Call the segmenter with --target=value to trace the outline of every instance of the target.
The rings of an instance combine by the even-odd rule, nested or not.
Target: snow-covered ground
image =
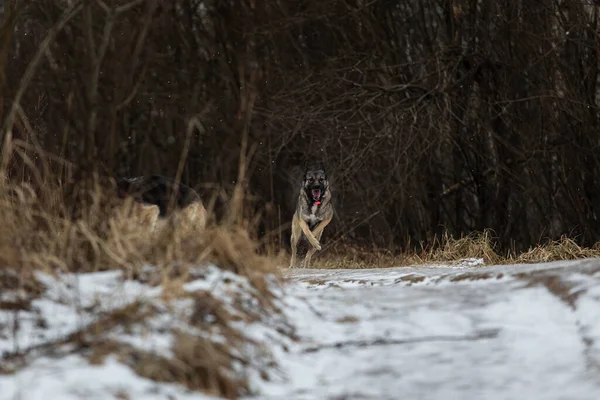
[[[262,399],[419,399],[459,400],[546,399],[592,400],[600,398],[600,260],[591,260],[528,265],[473,267],[467,265],[361,270],[287,270],[293,282],[287,290],[287,313],[297,328],[300,341],[289,343],[289,352],[278,352],[279,364],[288,379],[263,385]]]
[[[260,345],[242,350],[242,358],[254,360],[245,369],[257,394],[249,398],[270,400],[345,399],[501,400],[505,399],[568,400],[600,399],[600,259],[527,265],[485,266],[475,259],[449,265],[357,270],[283,270],[290,283],[275,289],[288,322],[296,328],[295,335],[290,335],[285,321],[272,315],[251,323],[236,321],[238,330]],[[219,341],[219,332],[198,331],[186,324],[193,305],[191,300],[164,301],[165,290],[139,281],[124,280],[118,271],[64,276],[59,279],[38,275],[47,289],[25,312],[0,311],[0,356],[12,361],[0,364],[0,400],[157,399],[202,400],[212,398],[176,384],[160,383],[137,375],[134,369],[114,355],[98,363],[67,345],[60,351],[44,352],[45,346],[88,326],[107,312],[136,301],[153,307],[153,317],[143,326],[106,328],[105,338],[168,358],[172,355],[174,327]],[[244,278],[210,267],[183,287],[188,292],[207,290],[227,304],[234,292],[251,310],[256,300]],[[18,352],[27,353],[27,362],[9,357]],[[277,364],[265,373],[261,366]],[[0,294],[0,301],[16,294]]]
[[[189,281],[178,288],[152,285],[142,279],[137,280],[125,279],[120,271],[111,271],[81,274],[65,274],[55,277],[42,273],[36,274],[44,289],[43,293],[22,310],[0,309],[0,400],[55,400],[106,399],[161,400],[165,399],[204,400],[216,398],[186,388],[178,383],[158,382],[136,374],[135,368],[139,354],[147,354],[169,360],[173,359],[173,352],[181,333],[206,338],[215,343],[225,343],[221,323],[213,324],[216,318],[212,303],[204,305],[195,302],[202,293],[209,293],[233,315],[240,315],[239,321],[230,320],[230,327],[242,332],[248,325],[243,314],[254,313],[257,320],[251,323],[255,336],[280,335],[276,330],[285,331],[285,326],[265,315],[262,320],[256,292],[245,278],[212,266],[193,269]],[[249,366],[239,366],[232,374],[259,376],[269,358],[269,353],[250,345],[232,351],[239,359],[252,361],[260,356],[262,360],[250,362]],[[94,349],[110,342],[114,346],[122,346],[126,351],[116,351],[98,362],[91,353]],[[17,291],[0,292],[0,301],[5,303],[23,296]],[[124,310],[123,322],[110,323],[106,317],[114,310]],[[93,344],[85,348],[73,334],[80,332]],[[145,270],[150,277],[154,269],[149,267]],[[204,311],[200,317],[193,317],[200,311]],[[203,320],[198,323],[190,322],[199,318]],[[135,315],[144,316],[136,320]]]

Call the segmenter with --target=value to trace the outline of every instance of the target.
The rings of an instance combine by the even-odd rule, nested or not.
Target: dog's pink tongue
[[[321,195],[321,191],[319,190],[312,190],[312,194],[314,199],[319,199]]]

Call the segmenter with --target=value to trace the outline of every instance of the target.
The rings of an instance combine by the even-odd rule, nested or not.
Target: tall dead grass
[[[600,242],[592,248],[587,248],[579,246],[574,239],[564,236],[559,240],[549,240],[544,243],[534,246],[523,252],[518,253],[512,252],[499,252],[496,244],[498,240],[490,229],[483,232],[475,232],[457,239],[451,237],[446,234],[432,247],[423,251],[418,256],[419,260],[424,263],[437,262],[452,262],[470,258],[483,259],[484,264],[535,263],[600,257]]]
[[[385,268],[403,266],[434,264],[450,264],[462,262],[469,259],[481,259],[485,265],[519,263],[534,263],[591,258],[600,258],[600,242],[590,248],[580,246],[574,239],[564,236],[557,240],[549,240],[519,253],[513,252],[502,252],[498,250],[497,239],[492,230],[486,230],[482,232],[473,232],[467,235],[455,238],[446,233],[433,241],[432,245],[416,250],[409,250],[399,253],[395,253],[382,249],[340,244],[326,249],[322,255],[315,259],[313,267],[325,269],[344,269]]]
[[[47,191],[57,191],[51,194],[55,202],[47,203],[48,194],[41,196],[28,184],[11,185],[0,185],[0,250],[0,267],[34,268],[50,272],[56,271],[71,272],[92,272],[111,269],[122,269],[132,274],[142,265],[160,265],[167,269],[183,265],[197,265],[212,263],[236,273],[248,275],[275,271],[273,259],[257,254],[258,245],[246,228],[233,224],[212,224],[205,229],[191,224],[173,222],[176,218],[169,219],[156,231],[152,232],[153,210],[141,210],[144,206],[129,200],[122,201],[113,196],[110,188],[98,186],[94,189],[92,204],[77,218],[70,219],[57,185]]]
[[[531,248],[515,257],[515,261],[519,263],[532,263],[579,259],[592,258],[596,258],[600,257],[600,242],[596,243],[592,248],[587,248],[579,246],[573,239],[564,236],[557,240],[550,240],[544,243]]]
[[[486,230],[482,232],[474,232],[468,235],[457,238],[452,237],[446,233],[440,238],[436,238],[431,246],[427,249],[424,249],[416,255],[421,262],[451,262],[458,261],[462,259],[482,259],[487,264],[496,264],[502,262],[505,258],[497,253],[492,231]]]
[[[407,252],[405,253],[395,254],[388,250],[374,247],[351,245],[346,243],[338,242],[331,246],[326,246],[322,254],[318,254],[313,259],[313,264],[310,268],[325,269],[355,269],[378,268],[387,268],[404,265],[409,265],[416,264],[420,262],[416,254]]]

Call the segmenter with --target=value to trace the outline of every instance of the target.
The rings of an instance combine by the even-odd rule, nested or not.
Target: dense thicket
[[[184,183],[227,191],[238,178],[241,153],[249,166],[245,186],[253,196],[253,206],[265,209],[265,232],[290,221],[297,189],[297,172],[306,161],[323,160],[329,168],[337,209],[334,227],[325,234],[392,247],[429,240],[444,231],[456,234],[492,228],[504,247],[522,248],[545,238],[567,234],[589,244],[600,239],[600,168],[598,118],[599,8],[587,0],[140,0],[118,1],[38,0],[6,6],[0,53],[3,121],[13,114],[14,136],[78,165],[100,167],[105,173],[118,176],[154,173],[175,176],[182,153],[185,157]],[[28,173],[16,160],[10,173],[13,179],[27,178]]]

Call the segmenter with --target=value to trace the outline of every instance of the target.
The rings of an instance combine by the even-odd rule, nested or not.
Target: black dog
[[[198,193],[190,187],[185,184],[179,183],[173,192],[175,185],[175,180],[159,175],[152,175],[147,177],[143,176],[131,178],[122,178],[117,181],[117,190],[119,198],[124,198],[130,196],[135,200],[141,203],[152,204],[159,207],[159,217],[165,217],[171,214],[173,210],[168,209],[171,196],[175,195],[175,202],[174,204],[176,209],[184,209],[193,204],[202,202]]]
[[[118,197],[123,198],[130,197],[138,203],[156,205],[159,210],[159,218],[164,219],[171,216],[174,211],[181,211],[187,220],[192,221],[196,221],[201,228],[206,227],[207,213],[200,196],[197,192],[187,185],[180,183],[176,185],[175,180],[158,175],[152,175],[147,177],[143,176],[131,178],[122,178],[117,181],[117,191]],[[174,196],[174,208],[169,210],[171,196]]]

